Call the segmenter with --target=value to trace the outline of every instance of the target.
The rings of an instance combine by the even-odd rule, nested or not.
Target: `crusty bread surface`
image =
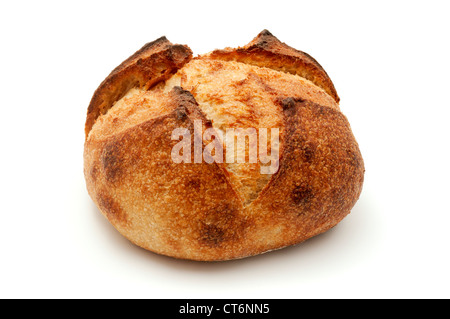
[[[302,242],[335,226],[349,213],[360,196],[364,178],[364,163],[357,143],[347,119],[340,110],[338,96],[331,80],[323,68],[310,55],[287,46],[265,29],[245,47],[220,49],[194,58],[188,46],[172,44],[164,37],[146,45],[112,71],[95,92],[88,109],[85,131],[84,171],[88,193],[101,212],[121,234],[137,245],[153,252],[177,258],[204,261],[218,261],[248,257]],[[268,163],[257,162],[231,163],[225,162],[176,163],[171,156],[173,148],[179,141],[171,136],[177,128],[187,128],[193,157],[195,146],[195,123],[201,123],[202,132],[209,128],[216,132],[232,129],[277,129],[269,135],[268,152],[279,152],[275,174],[262,174],[260,169]],[[249,158],[248,142],[244,148],[234,150],[235,154]],[[200,137],[203,148],[211,142]]]

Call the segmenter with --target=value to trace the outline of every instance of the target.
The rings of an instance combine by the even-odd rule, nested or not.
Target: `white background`
[[[449,140],[450,88],[449,8],[444,1],[305,1],[240,1],[123,1],[28,1],[0,2],[0,60],[1,116],[0,297],[5,298],[450,298],[450,275]],[[86,110],[94,90],[112,69],[146,43],[165,34],[172,43],[188,44],[197,55],[228,46],[244,45],[266,27],[282,41],[315,57],[329,73],[341,98],[341,109],[349,119],[365,160],[366,172],[363,192],[352,212],[333,230],[296,246],[243,260],[219,263],[203,263],[177,260],[157,255],[134,246],[118,234],[92,203],[85,189],[82,159]]]

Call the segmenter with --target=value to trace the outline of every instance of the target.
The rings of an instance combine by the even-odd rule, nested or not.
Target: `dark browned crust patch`
[[[246,46],[233,49],[216,50],[209,54],[208,57],[220,60],[241,62],[257,66],[264,67],[301,76],[311,81],[324,90],[339,104],[339,97],[333,83],[327,73],[319,63],[307,53],[297,50],[280,41],[267,30],[264,30]]]
[[[291,194],[293,203],[300,206],[306,206],[310,201],[310,200],[314,198],[314,192],[312,188],[309,185],[305,184],[295,185]]]
[[[117,101],[121,98],[133,87],[138,87],[148,89],[159,82],[167,80],[174,73],[192,58],[192,52],[187,46],[181,45],[173,44],[164,37],[162,37],[157,40],[147,44],[113,70],[100,85],[95,92],[88,108],[87,118],[85,126],[85,130],[86,140],[96,120],[99,116],[105,114],[113,105]]]
[[[103,150],[101,158],[102,167],[105,174],[106,179],[108,182],[113,183],[118,180],[119,180],[123,172],[121,168],[123,160],[122,156],[121,145],[120,141],[114,140],[106,144]]]
[[[100,210],[106,214],[107,218],[114,222],[116,224],[120,224],[125,225],[127,222],[127,216],[125,212],[121,207],[117,201],[115,201],[111,195],[109,195],[108,191],[102,190],[97,193],[97,202]]]

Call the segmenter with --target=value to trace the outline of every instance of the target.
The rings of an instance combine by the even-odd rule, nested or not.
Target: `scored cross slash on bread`
[[[153,252],[178,258],[208,261],[248,257],[302,242],[335,226],[348,214],[360,196],[365,171],[362,157],[346,117],[341,112],[335,87],[324,69],[312,57],[281,42],[266,29],[245,47],[216,50],[194,58],[188,46],[173,44],[163,37],[146,45],[112,71],[95,92],[88,109],[85,132],[84,170],[88,192],[102,213],[120,233],[137,245]],[[262,163],[230,163],[226,162],[176,163],[171,159],[171,151],[178,141],[172,139],[172,132],[180,127],[188,129],[193,143],[195,122],[200,122],[203,129],[225,130],[229,128],[278,128],[279,135],[270,134],[270,142],[276,139],[279,143],[270,145],[270,150],[279,152],[278,168],[274,174],[261,174]],[[235,151],[248,156],[248,148]]]

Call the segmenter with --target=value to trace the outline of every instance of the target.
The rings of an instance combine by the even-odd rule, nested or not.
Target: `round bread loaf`
[[[361,193],[364,175],[364,163],[349,124],[339,107],[339,98],[332,82],[326,72],[312,57],[281,42],[266,29],[246,46],[215,51],[195,57],[187,46],[172,44],[164,37],[146,45],[112,71],[95,92],[88,109],[85,131],[84,171],[88,192],[99,209],[121,234],[137,245],[153,252],[178,258],[206,261],[228,260],[255,255],[302,242],[335,226],[350,212]]]

